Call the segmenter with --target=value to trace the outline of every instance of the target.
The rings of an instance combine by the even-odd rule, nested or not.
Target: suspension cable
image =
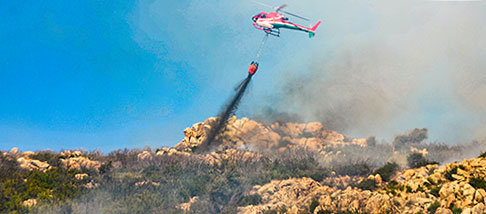
[[[266,41],[268,37],[268,33],[266,33],[262,41],[256,56],[255,61],[256,62],[258,62],[259,59],[264,46]]]

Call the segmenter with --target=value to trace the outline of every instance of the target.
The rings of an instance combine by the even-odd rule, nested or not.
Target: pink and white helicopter
[[[311,38],[315,35],[315,31],[322,21],[318,21],[313,27],[306,27],[288,21],[288,18],[283,15],[282,13],[289,15],[309,21],[311,21],[308,19],[295,14],[281,10],[288,5],[284,4],[278,7],[273,7],[259,2],[253,1],[256,3],[268,7],[272,8],[276,10],[276,12],[261,12],[256,15],[252,17],[254,27],[267,33],[268,34],[279,37],[280,33],[280,28],[284,28],[303,31],[309,33],[309,38]]]

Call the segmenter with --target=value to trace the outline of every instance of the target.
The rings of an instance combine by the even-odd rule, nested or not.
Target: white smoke
[[[382,1],[374,1],[362,5],[351,7],[352,14],[345,8],[332,8],[343,14],[329,11],[332,6],[329,2],[311,4],[310,11],[327,10],[329,14],[322,27],[328,29],[318,35],[309,65],[299,67],[310,70],[306,73],[302,71],[291,71],[297,75],[285,75],[280,92],[273,94],[265,106],[271,106],[275,111],[296,114],[308,121],[318,120],[324,122],[326,127],[357,136],[365,136],[373,134],[388,137],[415,127],[429,127],[431,140],[462,142],[485,136],[486,118],[486,60],[486,4],[482,2]],[[351,22],[345,17],[356,18],[356,7],[365,20],[366,30],[356,26],[344,30],[339,27]],[[331,41],[336,45],[331,51],[326,49]],[[332,32],[334,27],[338,33],[356,33],[340,35]]]

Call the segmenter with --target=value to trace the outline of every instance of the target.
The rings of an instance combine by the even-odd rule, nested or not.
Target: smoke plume
[[[339,35],[333,31],[340,31],[336,26],[346,25],[347,21],[330,13],[322,27],[327,29],[328,35],[318,34],[316,38],[323,38],[316,41],[309,64],[300,67],[310,69],[292,71],[293,75],[284,75],[280,92],[269,95],[271,101],[265,105],[264,109],[271,109],[272,115],[297,115],[304,121],[321,121],[326,128],[339,131],[354,136],[367,136],[371,134],[387,138],[414,127],[428,127],[431,139],[455,143],[485,137],[486,119],[485,107],[486,87],[486,21],[485,4],[478,2],[395,2],[377,1],[360,11],[367,10],[371,15],[363,13],[370,20],[365,31],[352,35]],[[332,41],[340,41],[332,51],[326,49]]]
[[[229,101],[219,115],[217,119],[216,124],[212,126],[207,135],[207,137],[198,149],[200,151],[207,151],[207,149],[211,147],[211,145],[217,136],[221,131],[225,127],[229,117],[235,113],[242,98],[251,80],[251,76],[250,75],[242,81],[236,88],[236,93]]]

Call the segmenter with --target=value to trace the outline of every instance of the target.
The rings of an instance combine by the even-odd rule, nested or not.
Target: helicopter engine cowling
[[[258,25],[265,28],[273,28],[273,25],[271,24],[267,21],[265,21],[257,20],[256,23]]]

